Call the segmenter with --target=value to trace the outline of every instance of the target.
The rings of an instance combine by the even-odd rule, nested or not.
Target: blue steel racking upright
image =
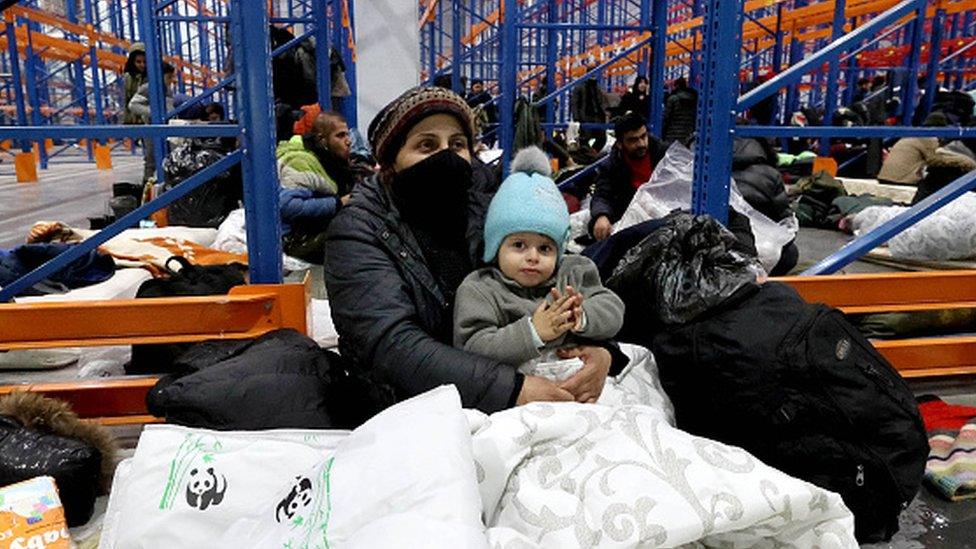
[[[4,14],[13,22],[0,35],[6,47],[0,49],[0,71],[11,74],[0,85],[0,104],[6,125],[101,124],[119,122],[124,109],[121,70],[129,47],[140,39],[137,0],[84,0],[63,3],[64,9],[55,9],[40,0],[24,0]],[[166,23],[160,30],[160,46],[165,54],[164,59],[178,66],[177,92],[214,99],[231,110],[233,100],[226,87],[231,81],[224,76],[228,43],[225,0],[180,0],[164,4],[157,21]],[[321,41],[335,47],[346,64],[349,80],[354,92],[355,72],[351,0],[278,0],[270,6],[273,24],[302,27],[304,38],[322,33]],[[91,140],[87,140],[87,161],[65,153],[73,150],[79,139],[60,142],[58,148],[49,154],[46,147],[38,147],[38,159],[43,170],[54,159],[64,162],[92,161]],[[355,120],[355,100],[344,100],[339,108],[351,119]],[[324,25],[314,25],[315,10],[330,13]],[[219,82],[225,84],[215,96],[208,94]],[[185,104],[173,114],[179,114],[197,102]],[[329,71],[319,72],[328,85]],[[318,62],[328,69],[328,56]],[[279,48],[274,54],[279,55],[289,48]],[[21,148],[29,150],[30,144],[24,141]]]
[[[350,0],[302,2],[296,0],[292,5],[301,7],[301,16],[296,16],[294,6],[287,17],[270,17],[265,3],[237,0],[214,2],[209,9],[191,15],[173,10],[176,0],[139,0],[133,15],[139,20],[138,38],[146,43],[147,66],[159,68],[167,43],[168,27],[179,24],[209,25],[212,29],[228,26],[234,71],[214,85],[204,90],[187,103],[199,102],[225,90],[233,84],[234,90],[230,97],[234,123],[181,126],[170,126],[163,123],[180,111],[165,112],[160,70],[149,70],[152,123],[140,126],[84,125],[25,125],[0,127],[0,140],[42,141],[47,138],[105,140],[112,138],[138,138],[162,140],[168,137],[226,136],[239,138],[240,148],[186,180],[18,280],[0,290],[0,303],[5,302],[160,209],[165,207],[239,162],[242,166],[251,283],[281,283],[282,272],[277,172],[275,162],[275,129],[270,75],[272,54],[284,51],[316,33],[325,44],[329,44],[330,9],[343,6],[351,12]],[[268,29],[271,22],[306,27],[296,39],[271,52]],[[319,94],[324,106],[329,107],[328,70],[319,70]],[[328,68],[328,50],[322,57]]]

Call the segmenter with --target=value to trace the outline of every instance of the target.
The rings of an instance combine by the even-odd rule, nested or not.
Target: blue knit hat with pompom
[[[529,147],[518,152],[513,160],[510,174],[500,186],[489,207],[485,222],[484,233],[485,246],[483,259],[487,263],[493,262],[504,239],[511,234],[522,232],[532,232],[547,236],[557,244],[559,258],[563,254],[570,229],[569,213],[563,197],[551,176],[551,170],[548,158],[538,147]]]

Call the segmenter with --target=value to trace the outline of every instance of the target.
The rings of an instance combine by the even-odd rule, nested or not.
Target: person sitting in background
[[[633,112],[642,116],[647,116],[650,109],[650,98],[648,93],[649,83],[648,79],[643,76],[638,76],[633,85],[621,98],[620,104],[618,108],[619,113],[623,115],[629,112]]]
[[[207,105],[204,110],[205,120],[208,122],[215,123],[224,121],[225,117],[225,111],[223,105],[214,102]]]
[[[675,80],[673,90],[666,100],[663,121],[662,139],[668,143],[676,141],[684,143],[696,132],[697,107],[698,93],[689,87],[685,78],[681,77]]]
[[[861,78],[857,80],[857,85],[852,98],[852,104],[864,101],[871,90],[871,80],[867,78]]]
[[[488,265],[469,274],[458,288],[454,317],[454,342],[456,347],[515,366],[525,376],[541,376],[557,383],[565,399],[594,403],[601,394],[608,370],[593,376],[571,371],[547,372],[547,363],[575,356],[575,346],[588,342],[604,341],[615,336],[623,324],[624,304],[614,293],[603,286],[595,264],[588,257],[564,254],[570,223],[566,205],[550,174],[549,160],[539,148],[531,147],[518,152],[512,166],[512,173],[503,183],[489,207],[484,230],[485,250],[482,258]]]
[[[123,120],[123,124],[138,124],[143,123],[141,119],[129,109],[129,103],[139,90],[148,80],[147,73],[145,47],[143,43],[134,43],[131,47],[124,68],[124,82],[125,104]]]
[[[140,123],[147,124],[151,120],[149,83],[147,82],[141,85],[128,104],[128,109]],[[163,124],[165,122],[165,114],[174,110],[174,102],[172,90],[176,75],[175,67],[165,61],[162,65],[163,87],[165,95],[164,102],[165,108]],[[144,182],[155,177],[155,147],[152,139],[144,139]]]
[[[279,195],[283,237],[283,247],[286,254],[317,264],[322,264],[326,228],[341,207],[347,203],[355,181],[349,166],[351,143],[350,132],[346,121],[340,114],[333,112],[321,112],[316,116],[309,134],[293,136],[290,140],[279,143],[277,150],[278,172],[281,187]]]
[[[616,140],[609,160],[599,169],[590,206],[591,218],[589,232],[597,240],[603,240],[610,236],[613,224],[622,216],[638,188],[649,180],[655,166],[663,157],[666,150],[661,141],[648,132],[646,120],[640,115],[635,113],[629,113],[615,120],[614,129]]]
[[[890,151],[877,175],[878,183],[902,185],[916,185],[924,176],[923,170],[927,164],[935,158],[936,150],[939,146],[939,139],[935,137],[907,137],[897,141]],[[924,127],[936,127],[947,126],[949,122],[948,118],[942,113],[937,112],[929,115],[923,124]]]

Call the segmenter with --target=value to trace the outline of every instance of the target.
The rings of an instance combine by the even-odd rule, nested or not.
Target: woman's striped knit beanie
[[[422,87],[411,88],[382,109],[371,122],[368,129],[368,139],[373,149],[374,154],[381,166],[388,167],[392,165],[399,150],[405,142],[409,130],[421,120],[433,114],[443,113],[455,116],[468,139],[469,147],[474,146],[473,114],[466,102],[461,97],[450,90],[438,87]]]

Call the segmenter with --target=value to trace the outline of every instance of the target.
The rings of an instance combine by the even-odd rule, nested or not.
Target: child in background
[[[454,346],[516,366],[523,375],[538,375],[560,383],[572,376],[583,364],[577,360],[559,361],[557,351],[612,338],[621,329],[625,305],[613,292],[603,287],[596,266],[587,257],[563,254],[569,231],[569,215],[563,198],[551,178],[548,159],[540,149],[533,147],[519,152],[513,162],[512,173],[503,183],[491,203],[485,222],[484,236],[485,244],[484,261],[490,265],[468,275],[458,289],[454,317]],[[582,401],[595,402],[598,393]]]

